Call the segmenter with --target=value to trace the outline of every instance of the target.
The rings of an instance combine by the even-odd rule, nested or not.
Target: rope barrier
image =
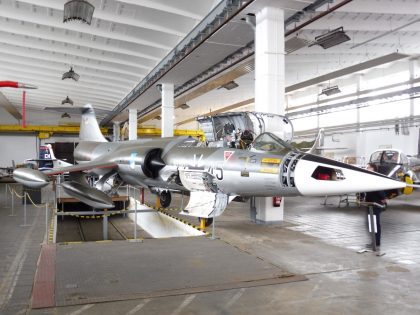
[[[15,189],[12,188],[11,189],[9,185],[8,188],[12,196],[14,193],[18,198],[23,199],[25,196],[26,195],[29,200],[32,204],[34,206],[37,208],[43,208],[45,205],[45,203],[41,205],[38,206],[38,205],[34,203],[34,202],[31,198],[29,194],[25,191],[26,192],[22,195],[19,195]],[[34,189],[33,191],[35,191]]]

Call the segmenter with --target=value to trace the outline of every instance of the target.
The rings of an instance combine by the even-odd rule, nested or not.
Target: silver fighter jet
[[[83,108],[80,132],[80,142],[75,150],[74,155],[77,165],[53,169],[45,172],[23,169],[14,170],[14,179],[27,186],[38,187],[47,185],[51,176],[67,172],[71,173],[70,180],[63,183],[64,190],[70,195],[96,208],[113,208],[112,199],[100,189],[100,182],[105,182],[112,176],[117,176],[123,182],[148,188],[160,194],[162,202],[167,204],[170,199],[170,191],[189,191],[190,195],[189,202],[183,213],[196,217],[207,218],[220,215],[231,200],[237,196],[322,196],[391,189],[402,189],[410,185],[383,175],[325,158],[299,151],[272,133],[263,133],[255,139],[252,150],[245,150],[230,148],[217,148],[203,147],[199,141],[189,137],[142,139],[134,141],[108,142],[101,133],[93,109],[89,104]],[[85,178],[86,172],[102,176],[98,184],[94,187],[89,186]]]

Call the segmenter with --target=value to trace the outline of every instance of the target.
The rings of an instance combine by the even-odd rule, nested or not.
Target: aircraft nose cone
[[[294,171],[296,187],[302,195],[317,196],[336,195],[372,191],[376,191],[394,189],[399,189],[407,186],[404,182],[397,181],[383,175],[350,165],[310,154],[306,154],[297,163]]]

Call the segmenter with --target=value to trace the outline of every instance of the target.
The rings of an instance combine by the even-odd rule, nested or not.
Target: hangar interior
[[[0,314],[254,314],[259,311],[268,314],[411,314],[420,312],[418,299],[420,214],[419,209],[420,127],[420,1],[414,0],[66,0],[0,0],[0,204]],[[365,192],[384,191],[387,199],[386,212],[362,198]],[[253,144],[241,145],[243,130],[251,129]],[[366,169],[368,162],[375,164],[374,173]],[[52,165],[45,169],[40,164],[46,160]]]

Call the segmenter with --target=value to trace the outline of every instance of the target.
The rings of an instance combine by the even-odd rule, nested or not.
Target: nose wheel
[[[163,191],[159,194],[159,198],[161,207],[165,208],[169,207],[169,206],[171,202],[171,193],[168,191]]]

